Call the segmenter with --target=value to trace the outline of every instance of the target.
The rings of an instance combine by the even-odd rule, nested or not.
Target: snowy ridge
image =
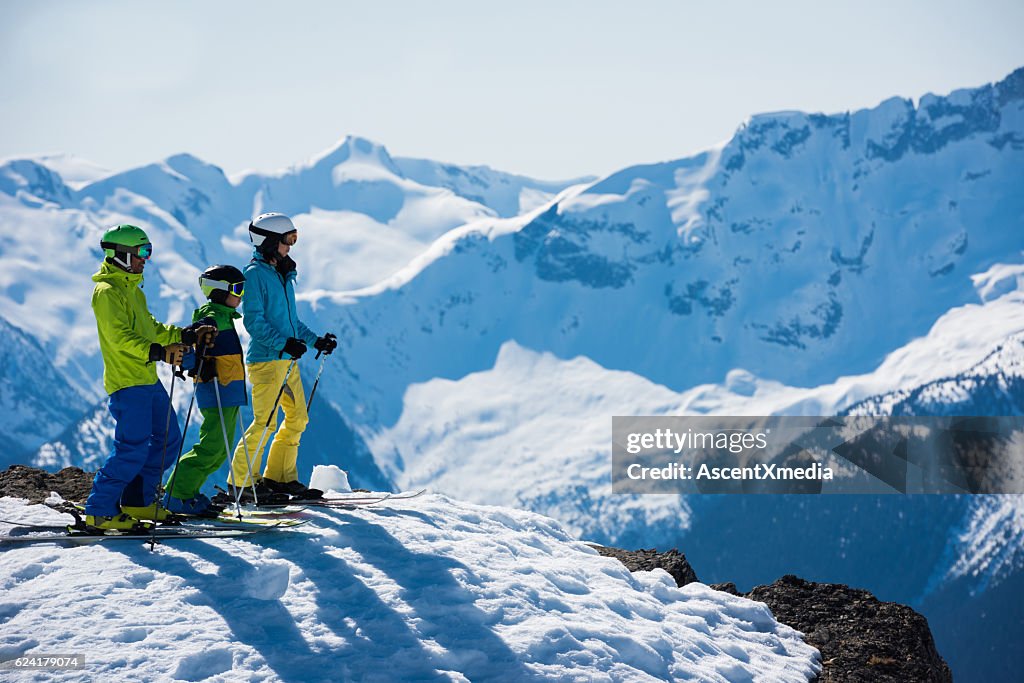
[[[868,415],[973,415],[1012,416],[1024,414],[1024,334],[1014,334],[1001,343],[979,363],[954,375],[908,388],[903,388],[862,401],[850,408],[851,414]]]
[[[168,544],[151,553],[143,543],[59,549],[50,545],[5,549],[2,600],[6,634],[0,637],[0,655],[7,659],[30,651],[88,652],[86,670],[102,680],[174,679],[395,680],[554,680],[584,677],[604,681],[705,680],[807,681],[820,671],[819,654],[792,629],[776,622],[766,606],[694,583],[680,589],[665,571],[631,573],[619,563],[574,540],[553,520],[528,512],[465,504],[440,496],[429,496],[407,505],[390,504],[388,509],[306,513],[313,522],[299,529],[240,540]],[[51,521],[56,513],[7,498],[0,500],[0,518]],[[75,680],[82,672],[53,673],[52,680]]]
[[[593,183],[594,178],[581,178],[562,181],[542,181],[498,171],[486,166],[476,166],[462,167],[428,160],[411,158],[399,158],[394,161],[405,176],[424,185],[448,188],[456,194],[494,209],[500,217],[506,218],[526,213],[549,201],[568,186]]]
[[[376,435],[369,443],[399,488],[428,487],[468,500],[525,508],[557,518],[577,537],[631,547],[676,537],[688,527],[689,507],[679,496],[612,496],[609,451],[610,414],[662,414],[672,411],[678,402],[672,393],[630,373],[605,371],[584,357],[562,362],[550,354],[538,354],[510,342],[503,346],[492,370],[470,375],[455,382],[439,379],[409,387],[402,416],[395,426]],[[508,393],[509,386],[518,387],[513,396]]]

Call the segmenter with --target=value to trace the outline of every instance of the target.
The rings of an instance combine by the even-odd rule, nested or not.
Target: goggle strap
[[[148,248],[151,255],[152,251],[152,244],[148,243],[140,245],[134,247],[112,242],[101,242],[99,246],[103,249],[110,249],[116,252],[122,252],[137,255],[139,255],[139,251],[144,247]]]
[[[250,222],[249,227],[250,232],[266,237],[275,237],[284,242],[287,235],[296,235],[296,238],[293,238],[293,244],[295,239],[297,239],[297,230],[292,230],[286,233],[281,233],[275,232],[258,227]]]
[[[266,237],[275,236],[279,236],[279,234],[256,226],[250,221],[249,227],[249,231],[262,236]]]

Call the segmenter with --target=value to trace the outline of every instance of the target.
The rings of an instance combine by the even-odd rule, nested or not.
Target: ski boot
[[[194,516],[216,516],[222,508],[217,507],[213,507],[210,499],[202,493],[198,493],[193,497],[186,500],[175,498],[168,494],[165,497],[163,503],[168,510],[175,514]]]
[[[108,531],[129,532],[141,533],[150,529],[154,526],[150,523],[143,522],[123,512],[113,516],[105,516],[85,515],[84,520],[87,532],[94,533],[103,533]]]
[[[261,481],[265,486],[275,493],[281,493],[286,494],[300,500],[313,500],[322,498],[323,492],[317,489],[312,489],[307,487],[297,480],[288,482],[280,482],[265,478]]]
[[[137,520],[161,522],[169,521],[172,517],[172,511],[169,511],[165,506],[154,503],[148,506],[121,506],[122,512],[133,517]]]
[[[227,491],[222,490],[213,498],[213,503],[230,506],[234,505],[236,493],[238,494],[240,503],[251,504],[257,500],[261,503],[278,503],[287,502],[290,497],[286,494],[276,492],[267,486],[265,478],[255,484],[255,498],[253,492],[253,488],[249,486],[239,489],[230,484]]]

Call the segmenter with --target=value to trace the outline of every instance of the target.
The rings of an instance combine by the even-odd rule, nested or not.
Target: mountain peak
[[[335,167],[344,163],[352,163],[377,166],[399,177],[404,177],[401,171],[392,159],[384,145],[359,136],[347,135],[333,147],[312,159],[311,166],[316,167],[324,166]]]

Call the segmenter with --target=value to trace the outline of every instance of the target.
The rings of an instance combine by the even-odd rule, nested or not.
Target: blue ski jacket
[[[261,363],[286,358],[282,354],[286,341],[290,337],[299,338],[311,347],[319,337],[298,318],[294,291],[295,271],[289,272],[287,276],[282,276],[276,268],[264,260],[257,252],[254,257],[244,270],[245,279],[245,291],[242,302],[243,324],[251,338],[246,355],[247,364]]]

